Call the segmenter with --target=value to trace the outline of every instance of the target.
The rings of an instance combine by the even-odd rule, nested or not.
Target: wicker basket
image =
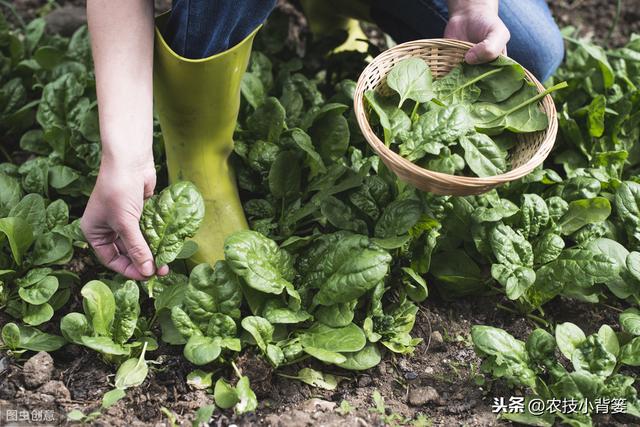
[[[533,133],[517,134],[518,142],[509,152],[511,170],[501,175],[480,178],[474,177],[458,176],[427,170],[402,157],[384,144],[375,134],[368,121],[369,108],[365,105],[364,94],[369,89],[387,90],[386,75],[398,61],[411,57],[423,58],[427,63],[436,79],[447,74],[451,69],[462,62],[465,54],[473,45],[465,42],[448,39],[425,39],[400,44],[378,55],[365,69],[357,82],[354,99],[354,108],[358,123],[365,138],[387,166],[402,180],[421,190],[443,195],[468,195],[484,193],[504,183],[518,179],[526,175],[543,162],[553,147],[557,132],[557,115],[554,102],[548,94],[539,104],[550,120],[546,130]],[[525,70],[526,79],[534,83],[540,92],[544,91],[544,87],[531,73]]]

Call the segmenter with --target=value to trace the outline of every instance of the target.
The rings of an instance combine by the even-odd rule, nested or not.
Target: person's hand
[[[144,200],[152,195],[156,184],[156,177],[153,159],[144,161],[137,165],[124,162],[112,161],[103,156],[98,178],[80,223],[83,233],[99,259],[105,266],[133,280],[145,280],[154,274],[163,275],[168,273],[168,266],[156,267],[152,254],[140,230],[139,223]]]
[[[445,37],[476,43],[476,45],[465,54],[465,61],[470,64],[476,64],[489,62],[495,59],[501,54],[506,54],[506,45],[510,38],[510,32],[497,14],[497,2],[493,2],[496,7],[491,4],[485,4],[485,2],[460,2],[459,6],[450,10],[450,18],[445,30]]]

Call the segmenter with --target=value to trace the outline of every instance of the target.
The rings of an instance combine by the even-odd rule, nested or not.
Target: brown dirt
[[[617,0],[548,0],[555,17],[561,27],[570,25],[576,27],[582,36],[592,38],[601,43],[608,42],[612,46],[620,46],[627,42],[632,33],[640,33],[640,0],[620,0],[621,7],[617,25],[613,26],[617,12]]]
[[[255,414],[237,417],[230,411],[215,410],[212,425],[221,426],[232,424],[246,425],[299,426],[308,425],[349,426],[410,425],[484,426],[502,425],[490,411],[492,396],[510,396],[511,392],[500,382],[490,382],[479,373],[479,361],[472,348],[469,335],[472,324],[487,324],[502,327],[519,338],[525,337],[536,325],[531,321],[497,308],[495,298],[479,298],[444,301],[433,293],[421,308],[414,334],[424,340],[411,356],[387,355],[381,364],[369,372],[354,373],[316,364],[316,368],[345,377],[336,390],[328,391],[309,387],[305,384],[280,377],[265,363],[251,354],[243,354],[237,362],[240,369],[249,377],[260,399],[259,408]],[[27,389],[21,369],[26,358],[15,360],[0,352],[0,426],[6,422],[6,410],[52,411],[54,424],[64,424],[67,412],[76,408],[88,413],[99,408],[102,395],[111,388],[114,370],[94,354],[81,347],[70,345],[52,354],[56,365],[49,382],[39,388]],[[187,384],[186,375],[195,368],[185,361],[179,348],[164,346],[147,356],[152,360],[150,374],[142,386],[128,391],[125,398],[107,410],[91,424],[104,426],[169,425],[163,408],[171,412],[179,424],[189,425],[196,409],[213,402],[210,395]],[[602,0],[551,1],[552,7],[561,24],[573,24],[585,35],[590,35],[599,40],[605,40],[615,13],[615,2]],[[573,302],[557,301],[546,307],[546,319],[551,322],[572,321],[591,333],[602,323],[615,323],[618,314],[613,311]],[[615,46],[624,43],[632,31],[640,31],[640,0],[626,0],[619,23],[610,40]],[[16,10],[27,20],[52,10],[41,0],[15,0]],[[83,279],[96,274],[89,257],[83,256],[73,262]],[[383,415],[375,411],[372,396],[377,389],[385,399],[386,410]],[[597,425],[622,425],[619,419],[600,418]],[[353,409],[347,414],[342,414],[338,408],[345,399]],[[82,6],[83,0],[57,1],[61,5]],[[290,366],[282,373],[294,374],[301,366]],[[0,325],[10,321],[0,310]],[[166,7],[166,1],[155,2],[159,10]],[[221,371],[228,379],[233,377],[231,372]],[[78,298],[72,298],[73,304],[79,305]]]

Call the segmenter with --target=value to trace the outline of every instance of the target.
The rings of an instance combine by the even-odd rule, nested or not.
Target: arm
[[[82,230],[101,262],[110,268],[130,278],[140,280],[155,273],[156,269],[151,252],[140,231],[139,222],[144,199],[153,195],[156,180],[152,150],[152,82],[153,60],[153,2],[149,0],[87,0],[87,12],[95,70],[102,149],[101,163],[97,181],[81,221]]]
[[[499,0],[448,0],[450,18],[445,30],[445,37],[477,43],[466,55],[465,59],[468,63],[475,64],[491,61],[506,51],[506,46],[510,36],[508,30],[498,15]]]

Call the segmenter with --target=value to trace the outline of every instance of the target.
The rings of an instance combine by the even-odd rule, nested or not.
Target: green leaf
[[[314,313],[314,319],[330,327],[343,327],[349,325],[353,320],[355,315],[354,310],[358,300],[354,300],[346,303],[340,303],[328,306],[320,306]]]
[[[620,324],[623,330],[628,333],[636,336],[640,336],[640,310],[633,308],[627,308],[624,312],[620,314],[619,319]]]
[[[290,136],[292,140],[297,147],[306,153],[306,164],[311,170],[310,178],[311,178],[319,173],[325,173],[327,170],[325,165],[320,155],[314,147],[309,135],[300,129],[295,128],[291,130]]]
[[[543,329],[537,328],[529,336],[525,345],[527,352],[532,359],[539,362],[543,362],[549,360],[553,360],[556,347],[556,342],[554,337],[548,332]]]
[[[264,305],[262,312],[264,318],[273,324],[291,324],[303,322],[313,317],[307,312],[303,310],[294,310],[285,305],[285,303],[277,299],[269,299]]]
[[[4,217],[7,216],[12,207],[19,203],[22,197],[22,190],[19,182],[14,178],[4,173],[0,172],[0,217]]]
[[[204,365],[217,359],[221,352],[220,341],[221,340],[217,339],[196,334],[191,336],[188,340],[184,348],[183,354],[187,360],[196,365]]]
[[[89,281],[82,289],[81,294],[83,297],[83,306],[85,314],[93,330],[99,335],[106,337],[111,337],[111,328],[114,318],[116,310],[115,301],[113,294],[107,285],[97,280]]]
[[[204,390],[209,389],[212,385],[212,378],[213,372],[206,372],[198,369],[191,372],[187,375],[187,384],[197,389]]]
[[[606,348],[602,340],[598,335],[595,334],[588,337],[584,342],[577,346],[576,350],[573,352],[571,360],[576,371],[586,371],[602,377],[607,377],[612,374],[616,364],[616,359],[615,355],[609,352]]]
[[[605,121],[606,99],[605,95],[597,95],[587,107],[588,119],[588,128],[589,134],[593,137],[599,138],[603,135],[605,128]]]
[[[415,302],[421,302],[425,300],[428,296],[428,291],[427,284],[424,278],[411,268],[405,267],[401,267],[404,274],[403,283],[405,287],[405,290],[410,299]]]
[[[2,338],[4,345],[13,350],[18,349],[20,345],[20,330],[18,326],[14,323],[8,323],[3,326],[2,331]]]
[[[356,325],[352,323],[345,327],[337,328],[332,328],[320,323],[315,323],[312,327],[303,332],[300,337],[302,346],[306,349],[308,347],[330,351],[339,353],[344,352],[355,352],[360,350],[366,345],[366,340],[363,330]]]
[[[457,104],[445,108],[439,107],[434,107],[424,114],[418,120],[418,127],[421,131],[421,137],[410,137],[399,146],[399,151],[400,155],[414,162],[422,158],[427,154],[439,155],[442,148],[458,141],[466,135],[473,132],[473,122],[465,106]]]
[[[284,250],[279,249],[275,242],[254,231],[242,230],[233,234],[226,239],[224,249],[226,261],[235,274],[243,278],[247,285],[256,290],[267,293],[280,294],[286,288],[294,289],[291,283],[295,273],[290,255]]]
[[[111,338],[104,336],[98,336],[94,337],[86,336],[81,336],[80,340],[81,344],[95,351],[109,355],[129,355],[130,351],[129,349],[124,347],[121,345],[114,342]]]
[[[386,82],[389,87],[397,92],[400,96],[399,109],[403,105],[406,100],[410,99],[420,103],[425,103],[430,101],[434,96],[432,85],[432,75],[428,65],[425,61],[419,58],[408,58],[402,60],[395,64],[387,76]]]
[[[269,171],[268,179],[269,189],[274,197],[280,198],[296,196],[300,191],[301,178],[300,157],[295,151],[283,151],[278,154]]]
[[[572,201],[569,205],[568,211],[563,215],[558,224],[562,234],[566,235],[571,234],[586,225],[601,222],[607,219],[611,213],[611,206],[608,199],[601,197],[597,197],[590,199],[584,199]]]
[[[464,74],[462,65],[453,68],[446,76],[435,80],[433,86],[438,99],[448,105],[459,104],[471,104],[477,101],[481,93],[474,80],[485,78],[492,74],[498,73],[500,70],[492,70],[474,79],[470,79]]]
[[[171,309],[171,319],[172,323],[178,332],[186,339],[190,338],[192,336],[197,335],[201,335],[202,333],[198,326],[192,321],[187,313],[179,307],[177,305]]]
[[[496,257],[499,262],[508,266],[524,266],[529,267],[533,266],[533,250],[531,244],[519,233],[515,231],[510,227],[500,223],[492,228],[490,232],[490,244]]]
[[[18,293],[23,300],[30,304],[38,305],[46,303],[58,289],[58,279],[53,276],[47,276],[30,287],[22,287],[18,289]]]
[[[640,209],[639,205],[640,199],[640,184],[635,182],[630,182],[624,181],[618,188],[615,194],[615,205],[618,216],[622,220],[629,235],[633,237],[637,243],[640,239]]]
[[[67,420],[72,421],[78,422],[82,422],[83,421],[85,417],[84,413],[79,410],[75,409],[67,413]]]
[[[479,177],[488,177],[498,175],[506,172],[507,166],[506,157],[507,159],[507,152],[499,147],[489,136],[479,133],[474,133],[460,138],[459,142],[464,151],[464,158],[471,171]]]
[[[469,65],[465,63],[461,64],[466,79],[474,79],[482,77],[476,84],[481,91],[479,100],[490,102],[501,102],[507,99],[520,89],[521,89],[525,82],[524,78],[525,74],[523,67],[513,60],[502,55],[490,63]]]
[[[375,226],[375,236],[378,238],[390,238],[404,235],[408,233],[411,228],[415,226],[421,218],[423,210],[419,201],[412,199],[394,200],[386,206],[379,218]]]
[[[574,352],[580,345],[586,341],[586,337],[583,331],[573,323],[566,322],[556,326],[555,332],[555,336],[558,347],[561,352],[567,359],[571,360]]]
[[[344,369],[359,371],[367,370],[379,364],[382,357],[379,349],[377,345],[373,343],[368,343],[364,348],[356,352],[348,352],[342,353],[346,360],[337,364],[340,367]]]
[[[206,405],[199,408],[196,412],[194,419],[192,423],[192,427],[198,427],[203,424],[208,426],[213,414],[215,409],[215,405]]]
[[[73,255],[73,248],[71,239],[63,234],[56,232],[48,232],[37,237],[32,252],[33,261],[34,265],[61,264],[65,264],[69,262]]]
[[[223,409],[227,409],[231,408],[236,405],[239,401],[238,394],[235,389],[222,378],[219,378],[216,382],[214,389],[214,398],[215,404],[219,407]]]
[[[175,259],[182,249],[186,238],[193,237],[201,224],[204,217],[204,200],[195,186],[189,182],[178,182],[163,190],[159,195],[151,197],[145,202],[140,222],[141,229],[153,253],[158,266],[166,265]]]
[[[620,362],[626,365],[631,366],[640,366],[640,338],[636,337],[622,347],[620,353]]]
[[[220,313],[213,313],[208,323],[206,331],[206,335],[210,337],[235,337],[236,333],[236,324],[234,320],[230,317],[224,314]]]
[[[91,335],[92,332],[90,324],[85,315],[79,313],[73,312],[64,316],[61,320],[60,327],[62,335],[69,341],[73,343],[82,345],[82,337]]]
[[[258,138],[271,142],[278,142],[282,133],[285,128],[285,118],[286,114],[285,110],[276,97],[267,97],[248,118],[246,122],[248,128],[251,132],[255,133]]]
[[[349,145],[350,135],[349,123],[339,110],[335,110],[330,113],[323,115],[313,123],[313,127],[309,128],[308,133],[312,140],[316,149],[319,153],[326,164],[334,162],[343,156],[346,152]]]
[[[69,208],[67,204],[61,198],[52,202],[47,206],[45,216],[46,223],[46,227],[50,230],[58,226],[66,226],[69,222]]]
[[[23,219],[30,225],[34,235],[39,235],[45,230],[46,224],[46,215],[44,199],[38,194],[27,194],[19,203],[12,207],[8,215],[10,217],[15,217]]]
[[[409,132],[411,128],[411,120],[408,115],[395,104],[392,98],[383,96],[376,91],[372,90],[365,91],[365,98],[376,114],[380,123],[384,130],[384,137],[386,146],[390,145],[401,132]]]
[[[606,350],[610,353],[617,357],[619,353],[620,349],[619,341],[615,332],[610,326],[606,325],[602,325],[598,330],[598,334]]]
[[[39,305],[27,305],[22,319],[26,323],[33,326],[37,326],[49,321],[53,317],[54,311],[51,305],[47,303],[44,303]]]
[[[116,285],[113,290],[113,295],[116,306],[113,322],[111,326],[111,335],[116,343],[124,344],[132,337],[136,328],[140,311],[139,300],[139,288],[135,281],[128,280],[123,284]]]
[[[236,385],[236,390],[239,401],[235,406],[235,412],[238,414],[243,414],[249,412],[255,411],[257,407],[257,399],[255,394],[251,388],[249,378],[245,376],[242,376]]]
[[[443,286],[440,288],[450,296],[467,295],[472,294],[480,290],[485,288],[481,271],[479,266],[463,250],[454,250],[437,253],[432,259],[430,272]]]
[[[332,305],[338,303],[347,303],[359,297],[371,289],[386,276],[391,258],[389,254],[372,244],[366,236],[337,233],[332,235],[326,235],[316,241],[303,256],[299,261],[301,265],[301,272],[304,276],[305,286],[320,289],[314,298],[314,302],[321,305]]]
[[[554,91],[567,87],[567,82],[562,82],[539,93],[534,85],[526,84],[517,92],[504,101],[497,104],[481,102],[472,105],[471,114],[475,123],[476,130],[492,135],[498,134],[505,130],[517,133],[522,133],[540,131],[546,129],[548,125],[548,119],[545,113],[539,108],[538,103],[543,97]]]
[[[107,409],[112,406],[124,397],[125,397],[126,393],[123,389],[116,388],[109,391],[104,394],[102,398],[102,405],[101,403],[102,408]]]
[[[298,371],[296,376],[286,377],[288,378],[297,379],[309,385],[326,390],[336,390],[338,383],[338,379],[336,376],[318,371],[311,368],[303,368]]]
[[[241,324],[244,329],[251,334],[259,348],[264,352],[266,352],[267,346],[273,339],[274,328],[268,320],[257,316],[248,316],[242,319]]]
[[[565,246],[564,239],[555,233],[546,233],[535,241],[533,248],[534,259],[535,263],[540,265],[548,263],[558,258]]]
[[[22,265],[22,259],[30,245],[34,242],[33,233],[30,225],[22,218],[9,217],[0,219],[0,242],[1,244],[5,237],[8,239],[12,254],[14,259],[18,265]]]
[[[2,339],[10,348],[23,349],[34,351],[42,351],[49,352],[57,350],[63,346],[66,342],[62,337],[46,333],[30,326],[17,325],[14,323],[8,323],[3,326],[2,333]]]
[[[228,262],[218,261],[213,268],[207,264],[201,264],[193,268],[189,278],[189,283],[184,298],[184,306],[194,321],[203,326],[207,324],[212,313],[218,312],[236,319],[240,317],[240,306],[242,299],[241,287],[238,276],[232,270]]]
[[[121,364],[116,373],[115,380],[115,384],[116,388],[123,389],[140,386],[146,378],[148,373],[148,367],[145,359],[144,358],[144,350],[139,358],[132,358],[127,360]]]
[[[515,338],[503,330],[488,326],[477,325],[472,327],[471,334],[472,339],[475,349],[481,355],[489,357],[483,364],[483,368],[492,372],[495,377],[506,377],[508,381],[534,388],[535,382],[536,374],[529,366],[529,358],[526,350],[525,343]]]

